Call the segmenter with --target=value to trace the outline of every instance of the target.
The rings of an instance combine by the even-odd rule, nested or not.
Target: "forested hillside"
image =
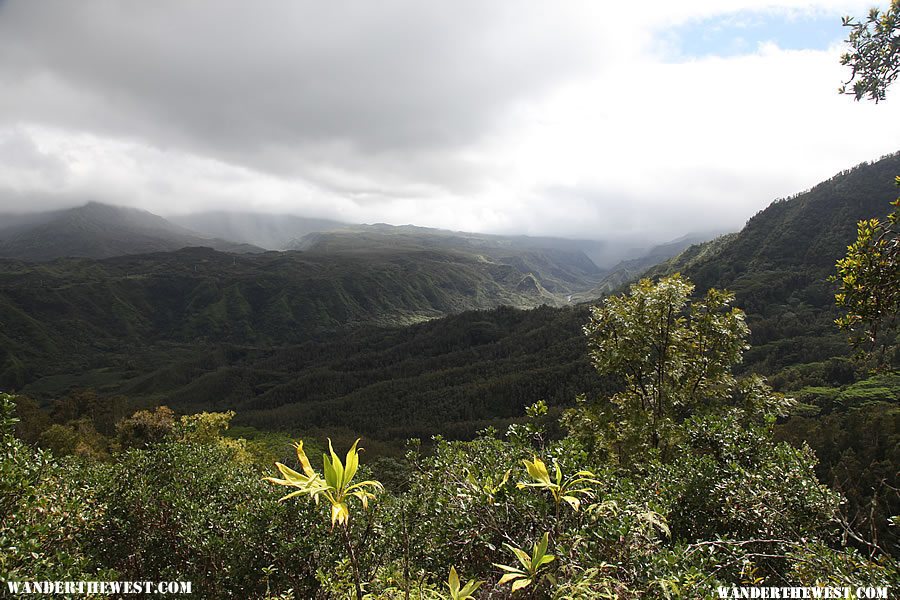
[[[113,258],[99,261],[69,259],[40,264],[0,260],[0,312],[4,326],[0,333],[3,351],[0,384],[17,391],[48,376],[75,376],[68,384],[79,385],[78,374],[93,368],[116,369],[114,357],[153,352],[157,345],[175,345],[186,349],[221,344],[270,347],[323,339],[349,327],[409,324],[467,310],[501,306],[532,307],[544,304],[566,305],[568,295],[591,287],[596,281],[584,254],[506,253],[502,256],[413,248],[346,255],[338,253],[272,253],[250,256],[230,255],[196,247],[175,252]],[[154,363],[157,368],[173,363],[173,358]]]
[[[330,427],[341,421],[348,429],[394,441],[435,431],[467,437],[489,422],[503,423],[525,405],[544,398],[554,407],[569,404],[577,393],[599,393],[601,384],[587,364],[581,330],[587,316],[584,308],[549,308],[523,312],[507,308],[469,312],[408,327],[394,326],[473,308],[487,309],[500,303],[527,306],[546,302],[565,303],[563,292],[595,274],[579,253],[512,251],[484,241],[470,242],[470,253],[447,253],[447,246],[460,243],[441,236],[427,249],[420,230],[390,230],[389,236],[374,232],[358,237],[330,234],[315,241],[324,245],[304,253],[232,256],[201,249],[100,261],[59,261],[38,266],[14,262],[0,262],[0,308],[3,312],[3,383],[46,402],[77,388],[96,388],[104,394],[125,394],[140,405],[170,403],[184,410],[240,408],[239,421],[267,428]],[[871,165],[859,166],[791,199],[776,202],[751,220],[743,231],[691,248],[654,272],[684,271],[704,288],[712,285],[735,290],[738,304],[747,310],[753,346],[738,369],[776,375],[788,368],[848,354],[847,338],[834,327],[833,262],[854,238],[856,220],[885,212],[895,191],[889,174],[900,167],[896,154]],[[783,374],[772,379],[777,385],[797,388],[802,377]],[[852,383],[839,368],[822,385]]]
[[[454,590],[457,565],[496,596],[511,584],[545,595],[554,588],[571,597],[694,597],[715,581],[806,582],[828,576],[865,585],[897,585],[900,433],[900,378],[891,370],[875,373],[849,357],[846,333],[835,330],[833,263],[855,239],[855,221],[887,212],[900,154],[844,172],[803,194],[773,203],[738,232],[693,247],[652,271],[652,276],[594,307],[569,301],[601,286],[605,275],[582,252],[502,243],[495,239],[381,227],[307,236],[303,251],[238,255],[202,248],[92,260],[0,261],[2,385],[18,395],[0,395],[0,427],[6,457],[0,508],[13,515],[0,526],[0,536],[29,541],[0,556],[5,571],[81,578],[86,572],[165,579],[186,572],[212,597],[309,597],[318,593],[393,598],[412,596],[413,572],[424,597],[437,591],[439,574],[454,566],[447,583]],[[259,480],[266,473],[270,482],[331,503],[332,531],[343,527],[344,547],[334,546],[313,504],[285,504]],[[317,475],[300,446],[292,458],[288,441],[299,437],[312,447],[351,447],[345,460],[326,454],[324,475]],[[373,459],[370,480],[348,492],[357,467],[356,437],[363,436]],[[28,443],[66,458],[49,468]],[[308,567],[296,568],[295,553],[310,557]],[[307,536],[286,534],[300,520]]]
[[[36,400],[19,399],[22,435],[59,453],[108,454],[115,422],[139,408],[168,405],[180,413],[235,410],[242,435],[265,440],[278,457],[285,453],[267,430],[348,444],[363,434],[373,455],[400,457],[407,438],[421,438],[428,449],[435,434],[466,440],[489,427],[497,431],[523,424],[523,407],[545,399],[551,423],[582,393],[587,400],[607,397],[621,386],[620,378],[592,369],[583,329],[589,315],[588,306],[464,310],[506,304],[566,303],[560,293],[597,275],[581,253],[505,247],[494,240],[423,236],[421,229],[375,227],[354,237],[346,233],[310,236],[306,252],[237,256],[203,249],[107,259],[56,261],[39,265],[8,261],[0,264],[0,303],[4,385]],[[846,335],[836,329],[831,262],[854,240],[854,221],[885,212],[895,191],[887,175],[900,166],[895,155],[871,165],[862,165],[794,198],[778,201],[752,219],[743,231],[695,246],[655,270],[655,276],[680,270],[704,283],[735,290],[735,305],[746,307],[752,343],[734,372],[766,374],[774,387],[800,401],[779,420],[774,435],[798,447],[808,444],[817,454],[816,476],[845,495],[846,526],[870,531],[890,545],[897,540],[886,519],[900,509],[897,477],[900,382],[890,373],[872,378],[865,367],[850,360]],[[558,426],[550,425],[550,437],[562,435]]]
[[[845,254],[848,246],[856,239],[857,221],[874,217],[884,218],[897,194],[894,178],[900,170],[900,152],[844,171],[806,191],[790,198],[777,200],[753,217],[739,233],[691,247],[680,255],[649,270],[646,275],[652,277],[680,271],[696,282],[699,288],[718,287],[734,291],[740,304],[748,313],[753,348],[746,358],[747,365],[760,372],[772,374],[788,365],[817,361],[849,352],[845,336],[836,329],[833,321],[838,315],[834,302],[835,285],[828,278],[836,274],[835,262]]]
[[[626,242],[606,240],[585,240],[549,237],[509,236],[453,231],[409,225],[397,226],[382,224],[354,225],[328,231],[314,232],[295,241],[291,248],[301,250],[311,249],[323,252],[345,252],[389,251],[394,248],[449,249],[466,252],[487,253],[493,255],[516,255],[522,253],[547,253],[559,256],[577,257],[582,269],[591,272],[608,271],[623,260],[643,257],[648,251],[642,248],[646,242],[640,237],[626,238]],[[649,253],[659,255],[659,261],[671,257],[678,253],[678,246],[676,242],[653,247]]]
[[[647,279],[592,310],[585,332],[591,368],[617,382],[603,398],[583,399],[561,417],[565,435],[548,430],[547,406],[540,402],[527,407],[525,420],[502,431],[487,430],[470,442],[448,442],[438,436],[427,453],[414,441],[404,460],[362,464],[359,440],[334,446],[329,439],[320,468],[309,459],[317,444],[296,442],[293,456],[285,456],[283,438],[274,444],[223,435],[234,413],[202,413],[178,418],[165,406],[117,420],[114,433],[98,432],[113,406],[87,394],[57,405],[57,412],[81,417],[38,433],[38,443],[75,456],[51,462],[12,434],[21,424],[13,416],[36,410],[24,399],[0,393],[0,447],[5,457],[0,495],[0,540],[14,540],[0,557],[0,568],[12,582],[30,578],[76,580],[94,572],[111,580],[189,581],[179,597],[198,591],[206,596],[277,599],[336,597],[425,600],[449,590],[450,598],[468,598],[481,587],[484,597],[503,597],[518,591],[542,598],[705,598],[749,581],[765,586],[840,584],[881,594],[900,581],[893,540],[859,528],[843,509],[841,496],[815,478],[815,454],[775,439],[772,424],[793,405],[756,376],[737,378],[730,372],[746,346],[747,326],[730,293],[713,290],[698,298],[690,281],[675,275],[653,283]]]

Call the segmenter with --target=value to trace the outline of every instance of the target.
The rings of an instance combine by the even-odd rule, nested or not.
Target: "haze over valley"
[[[392,376],[390,368],[357,380],[348,374],[358,368],[330,364],[353,360],[346,350],[366,356],[372,343],[400,368],[419,351],[407,356],[406,343],[385,341],[408,335],[441,336],[471,341],[471,354],[454,358],[462,369],[485,369],[518,379],[556,381],[545,369],[587,369],[583,358],[567,366],[562,357],[577,357],[585,308],[577,305],[618,291],[642,275],[687,274],[701,286],[733,289],[748,312],[754,342],[750,361],[771,374],[800,356],[825,358],[847,352],[846,343],[830,323],[836,315],[826,279],[854,235],[856,220],[883,211],[894,192],[889,175],[900,163],[896,154],[842,173],[791,199],[775,201],[738,232],[711,238],[687,236],[656,248],[635,250],[616,263],[603,241],[474,234],[407,226],[341,224],[293,217],[243,215],[246,235],[224,225],[226,212],[183,219],[198,228],[191,231],[146,211],[96,204],[7,220],[0,233],[0,298],[4,324],[0,384],[47,401],[78,388],[92,388],[106,394],[124,394],[139,403],[240,409],[238,419],[267,427],[325,426],[334,422],[281,415],[358,397],[362,403],[353,413],[386,415],[394,422],[398,412],[429,405],[428,397],[443,398],[464,415],[483,402],[481,388],[464,375],[453,384],[426,382],[447,366],[441,342],[424,354],[444,357],[431,366],[415,368],[411,376],[391,379],[391,388],[412,386],[403,408],[387,409],[367,387]],[[552,336],[570,349],[536,346],[526,353],[529,368],[509,359],[521,336],[561,321],[568,323]],[[517,402],[502,410],[484,407],[477,418],[512,417],[529,397],[516,394]],[[434,431],[459,431],[453,418],[427,409]],[[534,394],[565,406],[575,395],[568,386]],[[506,321],[512,313],[491,311],[500,307],[529,309],[542,306],[555,308]],[[393,433],[377,428],[365,430],[368,436],[401,442],[409,431]],[[307,359],[274,368],[294,352],[311,353]],[[343,383],[328,393],[316,389],[334,376]],[[282,240],[286,248],[279,251],[249,243],[267,242]],[[487,362],[477,349],[500,353]],[[429,321],[411,334],[401,328]],[[461,320],[439,321],[462,312]]]

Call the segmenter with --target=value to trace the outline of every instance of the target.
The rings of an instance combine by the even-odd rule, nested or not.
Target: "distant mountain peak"
[[[96,201],[89,201],[83,205],[61,210],[21,217],[10,227],[0,229],[0,257],[15,258],[25,260],[43,261],[61,257],[107,258],[114,256],[173,250],[191,246],[207,246],[221,251],[240,252],[258,252],[260,248],[206,236],[172,223],[161,217],[145,210],[108,204]]]

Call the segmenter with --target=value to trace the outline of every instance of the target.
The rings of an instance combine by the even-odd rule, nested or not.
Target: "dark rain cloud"
[[[430,2],[388,0],[384,2],[179,1],[127,2],[104,0],[36,2],[13,0],[0,7],[0,84],[7,91],[0,100],[0,119],[7,122],[26,121],[144,140],[162,147],[169,145],[279,174],[307,176],[326,186],[340,185],[320,173],[320,165],[340,164],[344,169],[371,170],[402,179],[438,182],[452,188],[478,175],[456,160],[454,152],[478,141],[517,101],[534,95],[591,66],[586,47],[595,44],[585,31],[573,30],[552,5],[520,2]]]
[[[890,103],[861,106],[833,92],[843,76],[838,49],[784,51],[769,43],[740,56],[712,56],[681,61],[664,29],[693,20],[759,7],[755,1],[653,0],[640,10],[586,0],[322,1],[300,0],[6,0],[0,10],[0,211],[52,208],[97,200],[135,206],[163,214],[219,209],[293,213],[353,222],[380,221],[483,231],[609,238],[621,235],[673,238],[690,231],[735,227],[774,198],[791,194],[858,162],[895,150],[900,128]],[[837,0],[779,0],[767,5],[777,19],[785,6],[824,5],[838,22]],[[850,120],[853,128],[823,127]]]

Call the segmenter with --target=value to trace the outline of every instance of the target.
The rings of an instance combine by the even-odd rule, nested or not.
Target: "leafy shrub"
[[[96,497],[90,483],[82,479],[75,463],[60,464],[44,451],[34,450],[17,440],[12,434],[14,423],[14,397],[0,392],[0,580],[105,579],[111,573],[89,557],[89,548],[94,533],[101,522],[105,507]]]
[[[220,445],[170,440],[143,450],[131,450],[121,455],[114,465],[95,465],[94,479],[100,497],[108,506],[100,536],[95,542],[99,559],[116,569],[124,579],[190,580],[204,597],[254,597],[263,592],[267,582],[271,589],[284,590],[291,588],[302,597],[312,595],[317,586],[315,576],[324,545],[311,526],[314,515],[311,508],[281,505],[276,492],[260,484],[260,473],[250,466],[235,459],[234,453]],[[274,568],[264,581],[264,569]]]
[[[144,448],[150,444],[162,441],[171,433],[175,424],[175,416],[173,411],[166,406],[159,406],[154,411],[144,410],[138,411],[129,417],[121,420],[116,425],[116,431],[121,448]]]

